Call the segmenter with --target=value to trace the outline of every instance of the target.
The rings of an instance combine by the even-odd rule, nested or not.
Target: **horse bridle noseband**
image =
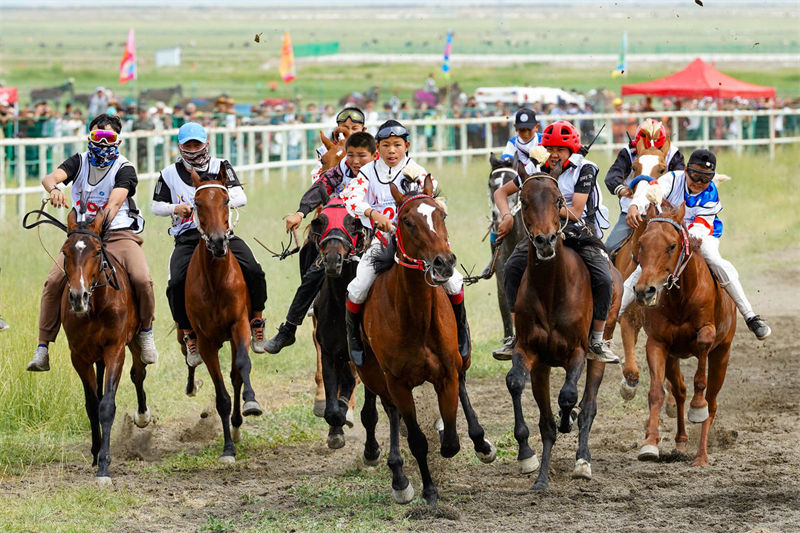
[[[425,260],[411,257],[406,253],[402,238],[399,224],[394,234],[397,245],[397,252],[402,256],[395,258],[397,263],[402,266],[414,270],[419,270],[423,272],[423,276],[425,283],[432,287],[442,286],[447,281],[436,282],[433,277],[433,265]],[[425,194],[416,194],[404,200],[397,212],[398,220],[400,214],[409,202],[420,199],[430,199],[436,201],[432,196]],[[447,244],[449,250],[449,241]]]
[[[228,219],[229,227],[224,237],[224,238],[227,243],[233,235],[233,229],[238,222],[239,216],[238,211],[228,205]],[[207,234],[201,227],[196,215],[197,211],[193,208],[192,218],[200,235],[206,243],[206,247],[210,247],[210,240]],[[217,188],[222,189],[228,192],[228,188],[222,184],[212,183],[198,186],[195,190],[195,194],[201,190],[211,188]],[[236,219],[232,218],[234,210],[236,214]]]
[[[358,242],[358,235],[354,236],[343,227],[339,228],[325,228],[320,235],[320,239],[316,245],[318,251],[321,251],[325,243],[331,240],[338,240],[346,249],[345,261],[352,261],[352,256],[360,254],[363,250],[363,245],[358,247],[352,243]],[[322,211],[329,208],[346,209],[344,204],[331,203],[323,206]],[[333,233],[334,230],[338,230],[345,234],[346,238],[339,234]],[[362,244],[367,239],[362,230]],[[321,256],[317,259],[320,260]]]
[[[648,220],[645,230],[654,222],[660,222],[667,223],[676,228],[681,238],[681,254],[673,272],[667,276],[666,281],[661,285],[668,290],[674,287],[680,289],[678,282],[680,276],[685,269],[693,254],[687,233],[684,227],[671,219],[662,217],[656,217]]]

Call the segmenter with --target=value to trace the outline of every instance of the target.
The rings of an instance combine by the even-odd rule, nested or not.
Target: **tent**
[[[722,99],[738,97],[745,98],[774,97],[776,93],[774,88],[752,84],[741,81],[722,73],[699,58],[688,65],[685,69],[665,77],[648,82],[628,85],[623,85],[621,91],[622,96],[638,94],[660,96],[695,97],[712,97],[718,99]]]

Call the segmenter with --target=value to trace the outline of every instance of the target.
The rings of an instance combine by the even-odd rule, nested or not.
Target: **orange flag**
[[[119,75],[119,83],[121,84],[136,79],[137,75],[135,51],[134,31],[131,27],[129,31],[128,37],[122,59],[120,64]]]
[[[284,35],[281,53],[281,58],[279,71],[284,82],[287,83],[292,82],[296,77],[294,56],[290,36],[287,30]]]

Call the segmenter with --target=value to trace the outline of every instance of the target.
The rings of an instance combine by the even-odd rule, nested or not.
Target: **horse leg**
[[[231,399],[229,394],[226,389],[223,376],[220,367],[218,355],[219,348],[215,346],[200,333],[197,337],[198,348],[215,388],[216,404],[217,411],[222,423],[223,433],[223,452],[218,461],[225,463],[233,463],[235,460],[235,446],[231,436],[230,426],[231,404]]]
[[[640,328],[633,314],[642,312],[636,305],[632,305],[619,319],[620,329],[624,352],[624,362],[622,372],[623,376],[623,380],[620,386],[620,394],[625,401],[631,400],[636,395],[636,388],[639,382],[639,370],[637,365],[635,348]]]
[[[531,490],[545,490],[549,484],[548,476],[551,453],[556,437],[556,426],[550,403],[550,367],[539,362],[538,357],[531,371],[532,389],[534,398],[539,408],[539,428],[543,447],[542,458],[538,476]]]
[[[672,388],[672,386],[668,378],[664,381],[665,397],[664,411],[667,416],[674,419],[677,415],[677,406],[676,402],[675,393]]]
[[[363,454],[363,459],[366,466],[373,466],[377,465],[381,450],[379,445],[375,436],[375,429],[378,419],[378,413],[376,407],[376,395],[364,386],[364,404],[361,411],[361,421],[366,431],[366,437]]]
[[[698,362],[694,378],[694,391],[687,417],[691,423],[702,423],[708,418],[709,414],[708,404],[705,395],[707,381],[706,372],[707,366],[708,352],[700,354],[697,358]]]
[[[512,358],[512,366],[506,377],[506,384],[512,399],[515,420],[514,429],[514,436],[518,443],[518,462],[520,473],[525,474],[531,473],[539,466],[539,462],[534,452],[528,444],[529,430],[524,418],[521,399],[528,377],[528,369],[523,362],[524,355],[515,351]]]
[[[458,376],[455,369],[451,374],[444,379],[435,384],[441,419],[443,423],[443,429],[439,432],[440,438],[440,452],[443,457],[450,458],[456,455],[460,449],[460,444],[458,434],[456,428],[456,423],[460,391]]]
[[[606,364],[595,361],[588,361],[584,394],[581,401],[580,410],[577,420],[579,429],[578,444],[578,450],[576,456],[576,464],[572,474],[573,478],[591,479],[591,455],[588,445],[588,439],[597,409],[597,394],[602,380]]]
[[[390,429],[390,450],[387,460],[387,464],[392,472],[392,492],[393,498],[396,503],[403,504],[410,503],[414,496],[414,491],[413,487],[403,471],[403,460],[399,450],[399,437],[400,414],[397,408],[382,398],[382,403],[389,419]]]
[[[141,360],[139,356],[140,348],[136,342],[132,342],[129,346],[133,356],[130,376],[135,388],[137,397],[137,410],[134,416],[134,422],[137,427],[143,428],[147,426],[151,420],[151,415],[146,403],[146,395],[143,387],[143,383],[146,377],[146,366]]]
[[[96,371],[97,395],[98,403],[102,400],[104,392],[105,361],[100,360],[95,363]]]
[[[680,360],[671,356],[666,362],[666,372],[667,382],[670,386],[671,392],[674,398],[676,411],[677,423],[677,428],[675,438],[675,446],[677,451],[682,453],[686,452],[686,447],[688,440],[685,423],[684,410],[686,395],[686,388],[680,368]]]
[[[115,398],[125,359],[125,344],[112,349],[112,360],[108,366],[104,386],[104,394],[98,405],[98,412],[101,429],[101,444],[98,456],[98,470],[96,476],[97,481],[102,485],[108,485],[112,483],[109,473],[109,466],[111,462],[110,453],[110,436],[116,410]]]
[[[660,441],[659,427],[659,414],[664,401],[664,392],[663,385],[668,351],[663,344],[653,341],[651,336],[646,343],[646,348],[650,379],[650,388],[648,397],[649,415],[645,441],[638,454],[638,460],[657,460],[659,456],[658,446]]]
[[[340,400],[338,396],[339,383],[337,367],[337,361],[339,354],[333,354],[328,350],[323,350],[321,360],[325,402],[324,417],[329,426],[329,431],[327,441],[327,446],[331,449],[337,449],[345,446],[345,440],[343,434],[343,426],[345,422],[345,414],[347,410],[347,400]]]
[[[255,394],[250,381],[251,361],[249,355],[250,328],[246,318],[237,323],[234,329],[231,342],[235,347],[235,356],[233,362],[243,382],[243,391],[241,396],[244,401],[241,411],[244,416],[260,416],[263,412],[259,404],[255,398]]]
[[[203,383],[201,379],[195,379],[195,373],[196,367],[192,367],[187,364],[187,379],[185,391],[185,394],[190,397],[194,397]],[[178,343],[185,362],[187,353],[185,344],[183,340],[183,330],[175,324]]]
[[[100,448],[101,438],[98,409],[97,382],[95,371],[91,363],[87,364],[77,364],[73,356],[73,365],[77,372],[82,382],[84,388],[85,404],[85,408],[90,423],[92,438],[91,452],[93,459],[92,466],[96,466],[98,461],[98,455]]]
[[[232,365],[230,375],[233,390],[231,422],[231,436],[234,443],[239,443],[241,440],[241,427],[243,420],[241,409],[241,400],[242,380],[241,375],[236,364],[236,360],[237,348],[234,342],[231,342],[231,349]]]
[[[355,393],[358,381],[354,367],[349,358],[349,354],[344,350],[339,368],[340,376],[340,387],[339,394],[340,400],[346,401],[347,405],[345,412],[345,425],[351,428],[354,426],[353,414],[356,404],[356,395]]]
[[[585,364],[585,354],[581,348],[576,348],[573,353],[567,364],[567,371],[565,381],[560,391],[558,399],[559,409],[559,418],[558,431],[562,433],[568,433],[572,430],[574,419],[577,418],[577,414],[574,410],[578,400],[578,393],[577,384],[583,372]]]
[[[723,384],[725,377],[730,354],[730,344],[717,346],[708,356],[710,360],[708,378],[708,387],[706,395],[709,413],[708,418],[703,422],[700,439],[696,456],[692,466],[707,466],[709,463],[707,451],[708,434],[712,423],[716,413],[717,405],[717,396]]]
[[[485,439],[485,434],[483,429],[479,422],[476,414],[469,398],[466,386],[466,381],[465,372],[461,372],[459,376],[459,396],[464,414],[468,425],[468,435],[473,442],[476,455],[483,463],[490,463],[494,461],[496,457],[496,448],[492,443]]]
[[[318,417],[325,417],[326,400],[324,383],[322,359],[322,351],[316,336],[317,332],[317,321],[316,316],[312,316],[313,328],[312,338],[314,343],[317,355],[317,362],[315,376],[316,389],[313,410],[314,415]]]
[[[497,286],[497,296],[499,309],[503,324],[504,338],[509,337],[513,335],[513,322],[511,312],[507,300],[504,285],[504,271],[503,273],[502,262],[499,268],[496,268],[495,274]],[[500,262],[500,258],[498,256],[498,263]],[[502,255],[503,251],[499,253]]]

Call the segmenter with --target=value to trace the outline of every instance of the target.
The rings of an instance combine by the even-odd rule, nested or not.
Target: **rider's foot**
[[[771,333],[771,329],[764,320],[759,315],[755,315],[746,320],[746,324],[750,330],[754,333],[758,340],[763,340],[767,338]]]
[[[0,319],[0,332],[7,330],[10,328],[10,325],[3,320],[1,316]]]
[[[504,345],[500,348],[494,350],[492,354],[495,359],[502,361],[511,360],[513,355],[514,346],[516,341],[515,335],[504,338]]]
[[[266,342],[266,351],[271,354],[276,354],[280,352],[280,350],[287,346],[292,345],[296,340],[295,336],[296,326],[288,322],[284,322],[279,326],[277,334]]]
[[[137,336],[137,341],[141,349],[140,359],[145,364],[152,364],[156,363],[158,359],[158,355],[154,340],[154,336],[152,327],[145,330],[144,329],[139,332]]]
[[[265,340],[264,330],[265,320],[256,318],[250,321],[251,335],[251,348],[253,352],[261,354],[265,352],[266,338]]]
[[[590,340],[589,345],[589,349],[585,357],[589,360],[593,360],[605,363],[618,364],[620,363],[620,358],[611,351],[611,340]]]
[[[186,364],[194,368],[203,362],[197,344],[197,338],[195,332],[190,332],[185,334],[183,338],[187,353],[186,356]]]
[[[27,371],[32,371],[37,372],[50,370],[49,361],[49,355],[48,346],[45,344],[39,344],[35,350],[33,358],[28,364],[26,368]]]
[[[364,349],[361,337],[361,325],[362,317],[360,312],[352,312],[347,308],[345,318],[347,337],[350,357],[354,364],[360,366],[364,364]]]

